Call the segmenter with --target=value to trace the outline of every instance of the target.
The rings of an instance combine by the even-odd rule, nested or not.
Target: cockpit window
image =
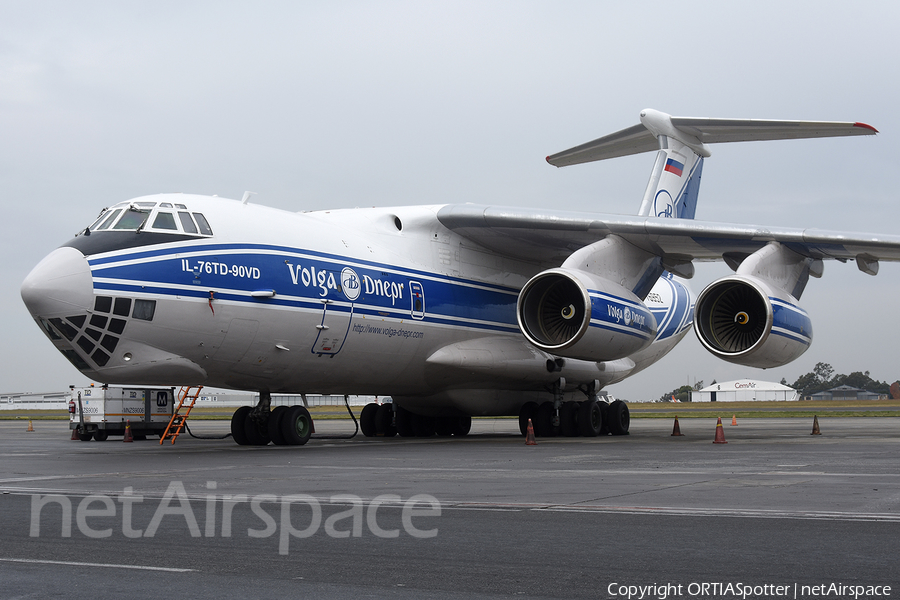
[[[182,227],[186,233],[191,233],[196,234],[198,231],[189,213],[187,212],[179,211],[178,214]]]
[[[92,223],[89,227],[90,230],[94,230],[109,214],[109,209],[105,207],[97,218],[94,223]]]
[[[149,210],[142,210],[135,207],[130,207],[124,213],[117,223],[112,228],[116,230],[135,230],[143,225],[149,214]]]
[[[191,212],[184,204],[167,202],[141,202],[129,201],[119,203],[108,209],[104,209],[92,225],[87,228],[86,233],[109,230],[140,232],[145,229],[160,232],[177,233],[181,232],[192,235],[213,236],[212,228],[203,213]]]
[[[122,209],[115,209],[108,214],[108,216],[104,219],[100,225],[96,227],[96,230],[104,230],[109,228],[116,218],[121,212]]]
[[[159,212],[154,221],[152,227],[156,229],[177,230],[175,219],[173,214],[168,212]]]
[[[203,214],[195,212],[194,211],[193,215],[200,229],[200,232],[204,235],[213,235],[211,228],[208,223]]]

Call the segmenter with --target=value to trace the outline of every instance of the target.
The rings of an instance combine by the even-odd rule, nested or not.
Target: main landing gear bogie
[[[256,411],[248,406],[238,408],[232,416],[231,425],[232,437],[238,445],[266,445],[272,442],[276,445],[303,445],[309,440],[314,429],[313,421],[307,409],[303,405],[295,406],[280,406],[270,411]]]
[[[399,434],[402,437],[464,436],[469,433],[471,426],[471,416],[445,417],[432,417],[415,414],[399,406],[395,407],[390,403],[381,404],[369,403],[363,409],[360,416],[360,429],[365,437],[393,437]]]
[[[580,402],[569,401],[560,403],[558,410],[553,400],[539,404],[529,401],[522,406],[519,413],[519,427],[523,437],[527,432],[528,421],[531,420],[536,437],[553,437],[557,436],[570,437],[594,437],[602,435],[628,435],[630,424],[630,414],[626,403],[616,399],[611,403],[595,400],[587,400]]]

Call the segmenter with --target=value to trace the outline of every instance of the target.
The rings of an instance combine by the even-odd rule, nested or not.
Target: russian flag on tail
[[[683,175],[684,164],[677,161],[668,157],[664,171],[670,172],[680,177]]]

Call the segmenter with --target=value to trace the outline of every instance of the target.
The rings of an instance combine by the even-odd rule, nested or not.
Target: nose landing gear
[[[232,436],[238,445],[267,445],[270,441],[278,445],[303,445],[309,440],[314,429],[313,421],[307,409],[302,405],[277,407],[270,411],[271,399],[270,392],[260,392],[260,400],[256,407],[245,406],[238,408],[232,416],[231,425]]]

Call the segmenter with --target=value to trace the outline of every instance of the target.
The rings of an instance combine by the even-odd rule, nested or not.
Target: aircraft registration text
[[[259,268],[242,265],[230,265],[226,263],[200,260],[196,261],[196,266],[191,267],[189,259],[182,259],[182,270],[186,272],[191,272],[196,275],[201,274],[229,275],[236,277],[250,279],[261,279],[261,272]]]

